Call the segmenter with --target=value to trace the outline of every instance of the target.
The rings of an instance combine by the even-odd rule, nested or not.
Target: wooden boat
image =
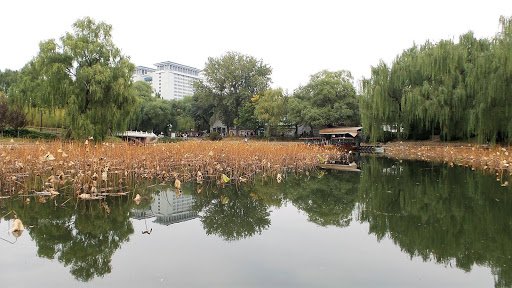
[[[353,163],[347,165],[343,164],[322,164],[318,166],[324,169],[328,169],[340,171],[359,172],[361,172],[361,170],[357,168],[357,164]]]

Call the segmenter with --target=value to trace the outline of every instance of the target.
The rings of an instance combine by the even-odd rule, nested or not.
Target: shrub
[[[209,135],[209,139],[212,141],[218,141],[222,140],[222,136],[219,133],[215,132],[211,132]]]
[[[2,132],[3,137],[14,138],[20,137],[18,138],[40,139],[51,140],[58,139],[58,136],[54,133],[44,132],[40,132],[35,130],[23,128],[21,128],[17,130],[11,127],[5,128]]]
[[[13,109],[11,106],[8,111],[8,124],[16,130],[24,127],[28,124],[28,120],[25,113],[20,109]]]

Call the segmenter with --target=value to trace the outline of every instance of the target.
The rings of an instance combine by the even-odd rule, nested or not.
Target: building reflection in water
[[[156,218],[153,222],[167,226],[176,223],[187,221],[197,217],[197,213],[190,211],[194,202],[194,199],[192,195],[184,195],[176,196],[175,192],[171,190],[167,190],[154,194],[151,206],[143,210],[136,210],[132,211],[132,218],[140,220],[156,217]]]

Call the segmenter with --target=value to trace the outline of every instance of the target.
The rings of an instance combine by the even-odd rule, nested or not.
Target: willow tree
[[[506,18],[502,16],[500,20],[501,31],[495,36],[489,44],[488,53],[482,53],[475,60],[475,68],[472,72],[471,83],[468,83],[468,88],[475,92],[475,104],[471,111],[471,120],[469,128],[477,134],[480,142],[502,140],[500,141],[512,142],[512,104],[510,101],[512,94],[512,18]]]
[[[73,33],[67,33],[60,39],[60,43],[53,39],[41,42],[39,54],[20,71],[20,79],[13,89],[17,101],[27,106],[52,109],[57,106],[66,109],[71,135],[75,137],[93,136],[97,139],[101,139],[110,133],[114,133],[125,129],[133,109],[136,97],[131,84],[131,77],[135,68],[114,44],[112,40],[112,26],[102,22],[97,23],[92,19],[88,17],[77,20],[73,25]]]
[[[400,118],[400,99],[394,99],[393,97],[389,97],[391,91],[390,82],[390,69],[382,60],[377,67],[372,67],[371,78],[362,80],[362,89],[363,93],[360,101],[361,117],[362,123],[366,133],[370,137],[370,141],[373,142],[383,138],[384,134],[383,126],[391,125],[400,127],[401,123]]]
[[[371,78],[363,80],[363,95],[361,105],[361,111],[365,130],[370,134],[372,142],[382,138],[385,125],[395,125],[404,129],[402,136],[420,140],[429,130],[431,135],[438,134],[445,140],[462,139],[478,136],[480,142],[511,141],[512,130],[511,111],[512,107],[508,100],[511,94],[512,70],[510,60],[512,53],[510,20],[502,17],[500,21],[502,29],[491,41],[484,39],[475,39],[472,32],[461,35],[458,42],[451,40],[442,40],[437,43],[428,42],[419,46],[415,45],[398,56],[389,68],[384,62],[372,69]]]
[[[41,57],[36,57],[30,61],[21,69],[16,83],[11,86],[10,90],[11,99],[15,104],[22,105],[28,109],[48,109],[52,110],[65,105],[65,97],[66,93],[60,93],[66,90],[69,86],[68,80],[65,74],[65,69],[57,62],[50,63]],[[48,53],[48,50],[55,50],[57,44],[52,40],[46,42],[40,43],[40,55]],[[50,89],[52,83],[60,83],[60,89]]]
[[[390,125],[402,130],[401,137],[421,138],[427,131],[441,133],[444,139],[459,138],[465,137],[467,118],[467,102],[465,83],[464,66],[465,60],[460,48],[451,41],[442,41],[435,45],[427,41],[424,45],[416,46],[406,50],[395,59],[390,69],[383,62],[376,68],[372,69],[372,78],[363,82],[364,99],[363,110],[363,121],[371,132],[372,140],[375,141],[382,136],[383,128]]]
[[[405,115],[412,117],[409,122],[416,120],[425,130],[438,131],[444,139],[463,138],[467,137],[467,122],[468,100],[465,83],[465,56],[461,45],[449,40],[444,40],[435,45],[428,42],[422,46],[416,62],[410,63],[409,71],[419,71],[419,73],[410,73],[408,77],[415,78],[402,86],[403,91],[402,108]]]

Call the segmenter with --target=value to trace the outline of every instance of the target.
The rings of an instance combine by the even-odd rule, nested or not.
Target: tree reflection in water
[[[233,241],[259,234],[270,225],[270,217],[269,207],[260,199],[253,198],[248,195],[246,189],[239,190],[233,189],[222,189],[222,198],[218,195],[214,193],[206,193],[197,197],[194,205],[193,210],[198,211],[202,211],[199,216],[205,230],[208,235],[215,234],[228,241]]]
[[[490,267],[495,278],[495,287],[508,287],[512,286],[512,210],[512,200],[510,187],[502,187],[493,175],[485,175],[467,168],[456,167],[452,168],[446,166],[420,162],[397,161],[384,158],[370,158],[362,173],[359,200],[359,220],[370,224],[369,232],[376,235],[378,240],[388,237],[411,257],[420,257],[425,261],[433,261],[446,265],[455,266],[465,271],[470,271],[473,265]]]
[[[355,172],[336,172],[332,171],[327,174],[322,171],[314,176],[304,178],[286,185],[285,193],[288,200],[292,202],[294,206],[303,211],[308,215],[308,220],[320,226],[326,226],[347,227],[350,223],[352,219],[352,213],[357,201],[358,188],[360,180],[359,173]]]
[[[269,178],[257,180],[255,185],[227,186],[223,188],[203,189],[201,194],[197,196],[193,209],[200,214],[200,218],[207,235],[215,234],[228,241],[240,240],[261,233],[270,226],[270,207],[280,207],[283,203],[288,201],[307,214],[310,221],[322,226],[328,226],[347,227],[351,220],[351,213],[355,206],[358,189],[359,174],[322,173],[297,178],[293,175],[289,175],[289,179],[280,184]]]
[[[56,259],[65,266],[70,266],[70,272],[77,280],[85,282],[89,281],[96,277],[101,277],[111,272],[111,258],[115,251],[125,242],[129,241],[129,237],[134,231],[130,218],[130,212],[132,208],[127,198],[111,198],[104,202],[94,201],[80,201],[75,209],[58,208],[52,203],[39,203],[35,201],[28,206],[23,201],[9,201],[9,209],[17,211],[19,217],[29,227],[28,232],[37,245],[37,256],[51,260]],[[107,203],[110,208],[108,216],[103,203]]]
[[[308,220],[321,226],[347,227],[350,223],[354,214],[361,223],[369,223],[369,233],[375,235],[379,241],[387,236],[412,258],[416,257],[468,271],[475,265],[490,267],[495,279],[495,287],[512,287],[512,208],[511,187],[502,187],[492,174],[484,174],[470,169],[422,162],[408,162],[370,156],[363,161],[361,174],[350,172],[322,171],[298,178],[289,175],[282,184],[275,181],[262,181],[252,186],[244,186],[235,192],[233,187],[221,189],[209,196],[199,195],[196,208],[203,213],[202,219],[204,227],[208,234],[216,234],[227,240],[236,240],[259,233],[269,227],[269,207],[278,207],[289,201],[296,207],[307,214]],[[232,203],[222,204],[220,195],[227,195]]]
[[[487,175],[460,167],[451,168],[446,166],[421,162],[398,161],[384,158],[371,157],[363,159],[360,172],[347,172],[323,170],[313,171],[308,176],[284,175],[282,183],[277,183],[275,176],[261,178],[251,184],[200,187],[194,183],[186,183],[182,186],[183,194],[194,197],[193,212],[197,212],[207,235],[217,235],[227,241],[236,241],[262,233],[271,226],[271,210],[290,203],[306,214],[309,221],[321,226],[345,227],[356,221],[369,224],[369,233],[375,235],[378,240],[389,238],[411,257],[420,257],[425,261],[434,261],[443,265],[454,266],[469,272],[474,265],[490,267],[495,279],[496,287],[512,287],[512,204],[511,187],[502,187],[492,174]],[[36,201],[27,206],[25,202],[12,200],[2,202],[2,214],[14,209],[28,229],[28,234],[36,241],[38,257],[54,259],[69,267],[74,277],[82,282],[111,273],[111,257],[134,232],[129,213],[136,206],[129,197],[108,198],[109,215],[101,202],[79,202],[76,209],[56,207],[53,203],[40,203]]]

